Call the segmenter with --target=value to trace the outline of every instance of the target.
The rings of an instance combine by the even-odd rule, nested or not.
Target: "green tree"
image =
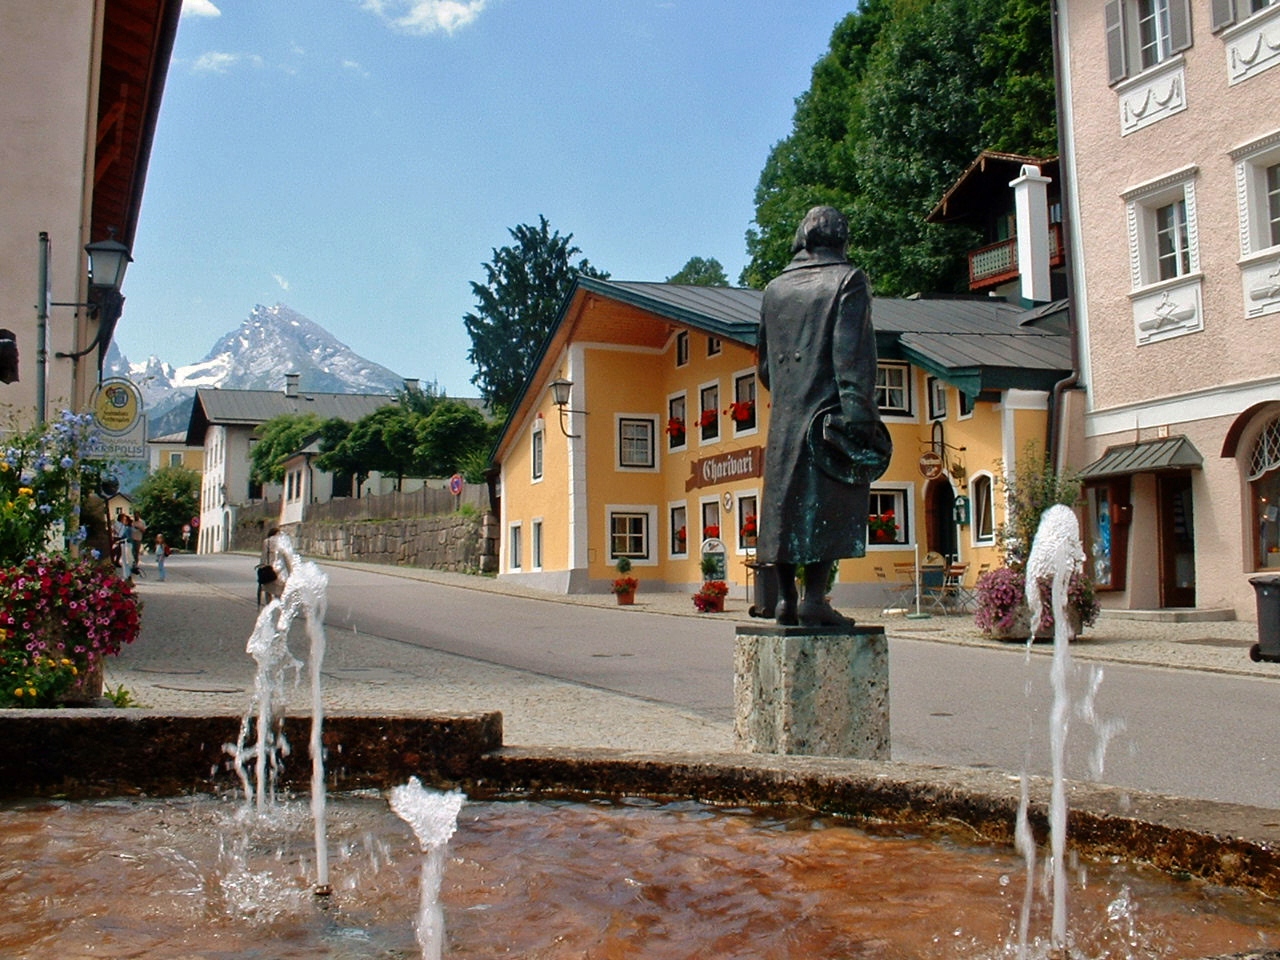
[[[705,258],[694,256],[688,261],[681,270],[666,279],[667,283],[726,287],[730,284],[721,263],[715,258]]]
[[[424,475],[437,477],[450,476],[472,461],[476,455],[485,453],[493,439],[493,430],[476,408],[458,400],[442,399],[435,405],[430,414],[417,424],[417,442],[414,455],[425,471]]]
[[[786,265],[795,229],[808,207],[823,202],[843,210],[850,218],[850,257],[866,268],[879,294],[964,290],[963,254],[975,241],[970,231],[924,223],[926,214],[982,148],[1041,154],[1055,152],[1056,139],[1048,0],[867,0],[836,27],[828,53],[814,67],[810,89],[798,99],[791,135],[773,148],[756,189],[756,226],[746,234],[750,260],[741,277],[742,283],[761,288]]]
[[[550,231],[547,219],[540,215],[538,227],[522,224],[509,231],[514,244],[493,250],[493,261],[483,265],[486,277],[484,283],[470,283],[477,302],[475,311],[464,315],[464,324],[473,344],[466,357],[478,370],[471,380],[490,409],[496,412],[507,410],[523,388],[533,361],[554,324],[562,304],[576,276],[607,278],[608,274],[595,270],[585,258],[573,263],[581,249],[571,245],[572,234],[565,236]]]
[[[182,546],[182,526],[190,522],[190,518],[197,515],[201,482],[198,472],[179,466],[167,466],[159,469],[148,475],[133,493],[134,511],[146,521],[148,536],[154,538],[154,534],[163,534],[167,543],[174,548]]]
[[[422,476],[414,450],[417,444],[417,426],[424,416],[395,404],[390,404],[358,420],[331,452],[318,458],[318,465],[325,469],[332,469],[331,464],[339,463],[354,466],[353,474],[361,484],[372,471],[397,478],[396,488],[400,489],[404,476]]]
[[[296,452],[313,436],[319,432],[322,421],[317,415],[309,414],[282,414],[264,423],[259,430],[259,438],[251,450],[251,477],[255,481],[262,484],[273,483],[278,484],[284,481],[284,463],[289,456]]]

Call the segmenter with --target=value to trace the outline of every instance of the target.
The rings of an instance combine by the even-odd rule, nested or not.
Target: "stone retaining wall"
[[[469,573],[496,570],[497,542],[485,536],[486,528],[491,526],[484,517],[474,514],[457,513],[443,515],[378,521],[324,522],[309,522],[293,525],[287,530],[299,552],[306,558],[347,560]]]

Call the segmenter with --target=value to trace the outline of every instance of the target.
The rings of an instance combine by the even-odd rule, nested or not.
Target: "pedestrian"
[[[157,570],[157,578],[159,582],[164,582],[166,578],[166,571],[165,562],[171,551],[167,543],[163,534],[157,534],[155,538],[154,547],[156,556]]]
[[[113,545],[118,554],[122,580],[132,580],[133,568],[132,533],[133,529],[131,516],[120,512],[113,533]]]
[[[278,527],[271,527],[263,543],[260,562],[257,568],[257,578],[260,586],[270,599],[279,599],[283,594],[286,580],[290,572],[289,560],[286,551],[282,549],[279,539],[282,535]]]
[[[133,559],[133,569],[140,577],[143,573],[139,562],[146,531],[146,525],[142,517],[135,514],[132,519],[131,542],[131,547]]]
[[[865,273],[846,260],[847,219],[833,207],[811,208],[798,229],[792,248],[793,259],[765,289],[758,332],[759,383],[771,393],[772,414],[767,441],[757,551],[758,562],[775,564],[778,585],[777,622],[784,625],[846,625],[850,623],[825,600],[829,578],[839,558],[865,556],[870,483],[887,468],[892,445],[879,414],[875,396],[877,359],[869,286]],[[804,596],[798,599],[795,578],[799,565],[804,567]]]

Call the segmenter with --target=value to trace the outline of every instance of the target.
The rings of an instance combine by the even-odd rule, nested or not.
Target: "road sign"
[[[449,490],[453,495],[458,496],[462,493],[465,485],[464,478],[459,474],[454,474],[449,481]]]

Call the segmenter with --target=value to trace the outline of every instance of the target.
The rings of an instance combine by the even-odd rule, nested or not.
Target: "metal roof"
[[[1109,447],[1100,458],[1082,469],[1079,474],[1083,478],[1094,478],[1148,472],[1188,469],[1200,469],[1203,464],[1202,457],[1191,442],[1184,436],[1176,436],[1161,439]]]
[[[754,289],[697,285],[681,285],[651,282],[621,282],[582,277],[578,279],[581,286],[664,317],[754,346],[756,338],[762,292]]]
[[[196,392],[186,437],[188,445],[203,446],[205,431],[210,424],[256,426],[282,414],[314,414],[323,419],[337,418],[353,423],[398,399],[394,395],[368,394],[321,393],[301,390],[293,397],[279,391],[202,388]]]

